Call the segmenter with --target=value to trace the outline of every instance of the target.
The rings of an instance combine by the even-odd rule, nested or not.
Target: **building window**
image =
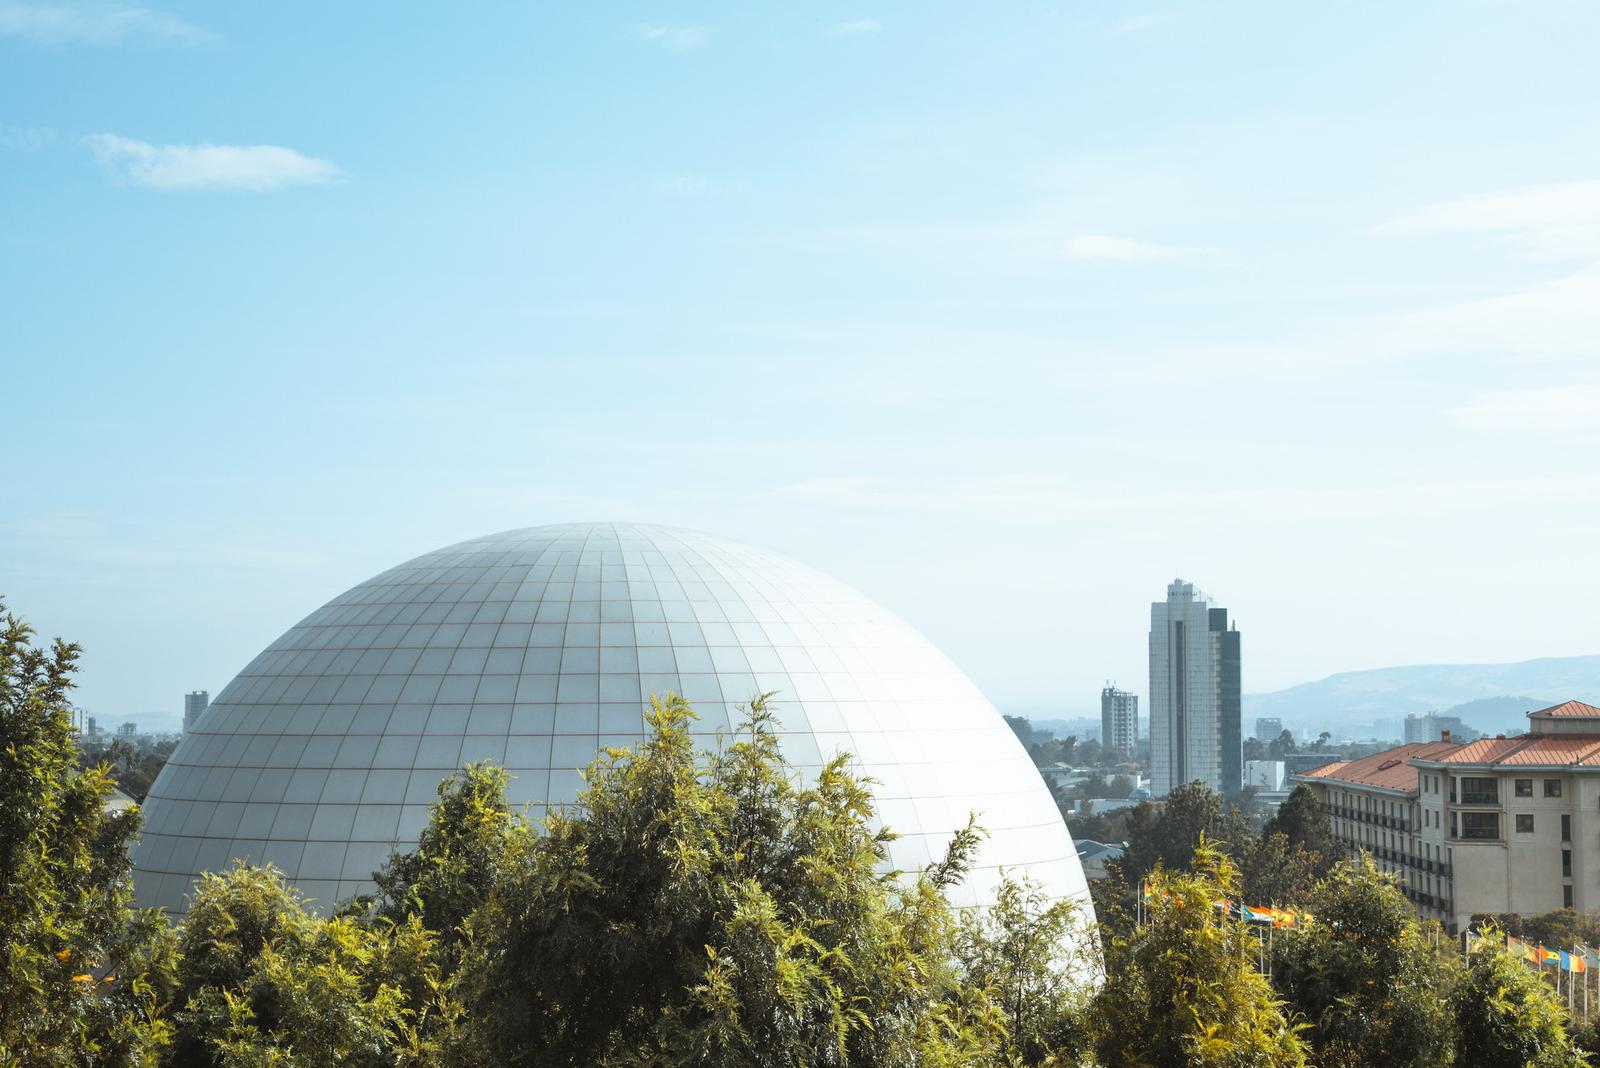
[[[1566,878],[1570,878],[1572,874],[1572,851],[1569,849],[1562,849],[1562,875]]]
[[[1571,818],[1569,814],[1563,814],[1561,817],[1561,837],[1562,841],[1571,841]]]
[[[1565,908],[1573,908],[1573,889],[1572,885],[1568,884],[1563,886],[1563,903]]]
[[[1494,840],[1499,838],[1499,814],[1495,812],[1462,812],[1461,838]]]
[[[1517,778],[1514,782],[1514,792],[1516,797],[1533,797],[1533,779]]]
[[[1461,782],[1461,804],[1491,804],[1498,803],[1498,780],[1491,777],[1462,777]],[[1546,780],[1546,796],[1559,796],[1559,780]],[[1549,792],[1551,782],[1557,783],[1558,791],[1555,795]]]
[[[1531,814],[1517,814],[1515,817],[1515,829],[1517,833],[1534,833],[1534,816]]]
[[[1543,793],[1546,798],[1558,798],[1562,796],[1562,781],[1559,779],[1544,779]]]

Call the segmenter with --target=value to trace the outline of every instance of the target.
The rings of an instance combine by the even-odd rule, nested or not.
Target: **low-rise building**
[[[1331,764],[1296,776],[1327,808],[1334,838],[1350,853],[1369,852],[1380,867],[1398,874],[1407,894],[1424,917],[1437,919],[1453,932],[1465,928],[1476,913],[1540,914],[1568,906],[1583,911],[1600,909],[1600,707],[1571,701],[1529,713],[1529,733],[1460,742],[1444,733],[1439,741],[1411,743],[1358,759]]]
[[[1082,839],[1075,842],[1081,864],[1086,878],[1092,881],[1104,878],[1108,875],[1107,864],[1120,862],[1124,853],[1124,846],[1120,844],[1099,842],[1091,839]]]
[[[1245,764],[1244,777],[1244,785],[1253,788],[1259,792],[1276,792],[1284,789],[1286,781],[1286,763],[1280,760],[1246,760]]]

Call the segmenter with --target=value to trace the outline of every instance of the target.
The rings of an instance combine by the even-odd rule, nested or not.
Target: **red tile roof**
[[[1481,738],[1464,744],[1445,741],[1407,744],[1357,759],[1329,764],[1297,776],[1300,780],[1331,780],[1402,792],[1414,792],[1418,784],[1414,760],[1433,766],[1478,767],[1522,767],[1527,766],[1600,768],[1600,725],[1591,733],[1532,733],[1510,737]],[[1600,707],[1572,700],[1528,714],[1531,718],[1600,718]]]
[[[1527,713],[1531,717],[1567,717],[1600,718],[1600,708],[1577,700],[1570,700],[1563,703],[1533,712]]]
[[[1360,758],[1324,766],[1302,774],[1299,778],[1333,780],[1400,792],[1414,792],[1417,788],[1417,771],[1411,763],[1413,759],[1435,760],[1462,747],[1456,743],[1444,742],[1411,743]]]
[[[1567,766],[1600,767],[1600,735],[1527,734],[1507,739],[1483,739],[1461,746],[1453,753],[1433,759],[1443,765],[1494,766]]]

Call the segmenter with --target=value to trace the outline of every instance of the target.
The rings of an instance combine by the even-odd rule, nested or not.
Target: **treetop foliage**
[[[32,1066],[77,1064],[81,1055],[105,1064],[147,1063],[171,1032],[162,1015],[161,973],[168,969],[174,952],[170,933],[159,917],[133,912],[129,852],[139,826],[137,811],[108,816],[101,808],[113,785],[104,767],[78,768],[69,699],[79,647],[57,640],[47,649],[32,644],[32,629],[0,604],[0,933],[0,1062]]]
[[[1097,1051],[1102,1064],[1178,1068],[1197,1066],[1298,1066],[1306,1063],[1307,1048],[1264,975],[1256,969],[1255,939],[1241,921],[1215,903],[1238,895],[1238,874],[1225,854],[1202,841],[1193,852],[1189,872],[1158,866],[1150,875],[1149,920],[1113,946],[1111,975],[1094,1008],[1101,1023]]]

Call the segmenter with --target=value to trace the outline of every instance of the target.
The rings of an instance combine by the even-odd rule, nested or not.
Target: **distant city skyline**
[[[0,485],[0,594],[43,633],[84,643],[78,702],[105,724],[175,712],[174,694],[223,687],[263,645],[338,592],[416,555],[491,531],[582,519],[663,522],[769,546],[852,584],[929,636],[1004,710],[1091,715],[1103,680],[1144,678],[1150,589],[1191,574],[1251,625],[1243,689],[1256,694],[1355,669],[1593,654],[1600,503],[1600,77],[1600,7],[1573,4],[1056,6],[1005,11],[951,4],[701,8],[673,20],[654,7],[503,7],[475,19],[326,5],[306,8],[4,0],[0,28],[0,359],[19,458]]]

